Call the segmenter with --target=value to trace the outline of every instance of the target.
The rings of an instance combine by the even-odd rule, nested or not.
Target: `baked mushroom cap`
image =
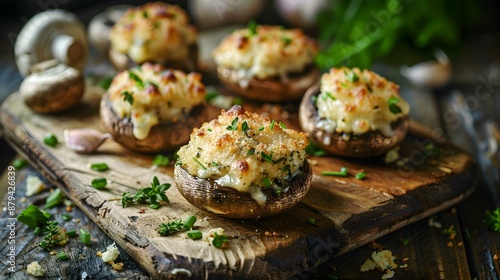
[[[196,106],[187,112],[183,112],[176,121],[168,121],[152,126],[146,139],[140,140],[135,137],[133,132],[134,126],[130,118],[120,118],[113,109],[109,100],[109,94],[105,93],[101,99],[100,112],[101,125],[103,130],[111,134],[114,140],[129,149],[140,152],[152,153],[168,151],[172,151],[189,141],[189,136],[193,127],[199,126],[207,117],[207,108],[204,104]]]
[[[19,92],[23,96],[25,104],[35,111],[41,113],[53,113],[63,111],[79,103],[84,93],[84,79],[82,73],[78,70],[74,68],[53,60],[38,64],[34,68],[33,72],[24,79],[20,86]]]
[[[243,97],[259,101],[277,102],[282,101],[299,100],[310,86],[317,82],[319,71],[313,68],[314,58],[318,50],[316,42],[299,29],[285,29],[279,26],[262,25],[258,26],[249,24],[247,28],[236,30],[221,41],[219,45],[213,52],[214,61],[217,66],[217,74],[222,83]]]
[[[274,215],[298,203],[308,190],[312,175],[312,171],[307,162],[305,149],[308,143],[306,134],[287,128],[285,124],[277,122],[256,113],[246,111],[238,104],[227,111],[223,110],[218,117],[193,130],[190,141],[177,152],[178,158],[174,176],[178,189],[193,205],[222,216],[234,218],[254,218]]]
[[[268,217],[278,214],[296,205],[305,196],[309,189],[312,178],[312,170],[306,159],[299,174],[290,182],[286,192],[277,193],[272,189],[262,189],[267,198],[264,205],[259,205],[251,196],[249,192],[241,192],[233,188],[222,186],[212,179],[204,179],[191,175],[179,165],[176,165],[174,171],[174,179],[179,190],[186,200],[195,206],[203,210],[222,216],[229,218],[244,219]]]
[[[222,84],[242,97],[257,101],[266,102],[278,102],[300,100],[309,87],[317,82],[320,75],[320,71],[311,66],[303,73],[291,75],[283,82],[280,78],[261,79],[253,78],[249,80],[247,85],[243,86],[241,84],[241,77],[239,77],[237,70],[233,70],[219,66],[217,69],[217,76]]]
[[[336,132],[330,133],[318,128],[318,123],[320,119],[315,101],[320,93],[320,87],[317,85],[312,87],[307,91],[302,100],[299,109],[299,120],[301,128],[306,132],[313,141],[326,151],[335,155],[350,157],[366,157],[380,155],[385,153],[399,144],[406,136],[409,126],[409,119],[408,115],[402,117],[391,123],[391,127],[393,132],[392,136],[388,137],[383,134],[379,130],[366,132],[358,135],[346,135]]]
[[[159,63],[172,68],[192,71],[196,67],[197,51],[196,38],[197,40],[197,33],[194,26],[190,25],[188,15],[183,9],[176,5],[172,5],[160,2],[152,2],[136,7],[130,8],[117,22],[111,30],[109,37],[111,44],[110,57],[113,64],[120,70],[130,68],[132,62],[136,64],[141,64],[145,62],[150,62]]]

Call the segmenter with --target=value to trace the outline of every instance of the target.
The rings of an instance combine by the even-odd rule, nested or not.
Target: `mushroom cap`
[[[251,196],[249,192],[240,192],[233,188],[221,186],[212,179],[204,179],[191,175],[179,165],[176,165],[174,171],[174,179],[178,189],[185,199],[195,206],[201,209],[227,218],[246,219],[267,217],[278,214],[296,205],[305,196],[309,189],[312,178],[312,170],[306,159],[300,173],[291,181],[288,190],[277,195],[272,189],[262,189],[267,198],[264,205],[259,205]]]
[[[150,61],[153,63],[158,63],[168,68],[176,69],[181,70],[187,72],[196,70],[197,66],[198,52],[198,48],[197,44],[194,44],[189,47],[189,54],[187,59],[173,61]],[[132,68],[137,66],[137,63],[132,60],[128,55],[120,52],[110,46],[108,55],[111,63],[118,71],[121,71]]]
[[[222,84],[242,97],[257,101],[266,102],[279,102],[300,100],[309,87],[316,83],[320,75],[320,71],[313,67],[309,67],[302,73],[295,75],[290,75],[286,81],[282,81],[278,78],[276,78],[261,80],[253,77],[249,82],[247,87],[240,86],[240,79],[236,69],[234,70],[219,66],[217,69],[217,75]]]
[[[208,110],[206,104],[201,104],[192,108],[191,110],[178,118],[176,122],[170,121],[161,123],[152,127],[147,137],[143,140],[138,140],[133,134],[134,125],[129,118],[120,118],[112,108],[107,91],[101,99],[100,110],[100,114],[101,124],[103,131],[110,133],[115,141],[132,150],[140,152],[152,153],[176,150],[175,149],[188,142],[193,127],[199,126],[205,121]]]
[[[112,27],[118,20],[128,9],[132,7],[131,5],[114,5],[116,6],[107,7],[106,10],[98,14],[91,19],[88,26],[88,35],[89,43],[96,47],[99,51],[105,54],[108,49],[110,45],[109,36],[110,31]]]
[[[38,72],[34,72],[28,75],[23,81],[20,86],[19,92],[23,97],[26,104],[35,111],[41,113],[51,113],[63,111],[79,103],[83,97],[85,85],[83,75],[79,70],[56,61],[49,61],[45,63],[36,65],[35,68],[41,68]]]
[[[88,49],[84,26],[75,14],[61,10],[48,10],[34,16],[30,21],[28,21],[19,34],[14,47],[15,50],[16,62],[18,69],[23,76],[30,74],[33,66],[41,62],[57,58],[61,61],[81,71],[84,67],[87,61]]]
[[[385,153],[400,143],[406,136],[409,126],[409,117],[405,116],[390,124],[394,132],[391,137],[384,136],[379,130],[371,131],[357,135],[351,135],[350,139],[346,140],[341,133],[329,133],[317,128],[317,123],[319,119],[316,105],[313,102],[313,96],[317,96],[320,92],[319,86],[315,85],[308,90],[302,100],[299,109],[299,120],[302,130],[308,134],[313,141],[326,151],[334,155],[350,157],[366,157],[380,155]],[[329,138],[329,142],[324,140]]]

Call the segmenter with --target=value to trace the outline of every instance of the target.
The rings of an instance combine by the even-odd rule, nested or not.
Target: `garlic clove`
[[[112,137],[109,133],[102,134],[95,130],[83,128],[84,129],[66,129],[64,132],[64,140],[67,147],[73,150],[78,153],[85,154],[94,152],[105,140]]]
[[[418,87],[433,88],[437,88],[446,85],[449,81],[451,77],[451,66],[448,58],[445,53],[441,50],[437,50],[434,54],[437,60],[433,61],[427,61],[416,64],[410,67],[405,66],[401,67],[400,71],[402,75],[408,79],[413,85]]]

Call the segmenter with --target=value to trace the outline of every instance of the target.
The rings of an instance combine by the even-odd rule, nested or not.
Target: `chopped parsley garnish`
[[[260,127],[259,130],[259,131],[263,131],[264,129],[264,127]]]
[[[272,185],[272,182],[269,177],[266,176],[263,180],[263,183],[265,187],[268,187]]]
[[[228,242],[228,239],[226,235],[218,235],[215,231],[214,233],[214,237],[212,241],[212,245],[217,248],[220,248],[225,245],[224,244]]]
[[[486,211],[485,214],[485,221],[487,228],[495,232],[499,232],[500,230],[500,208],[496,208],[495,210],[491,211]]]
[[[241,128],[243,132],[247,132],[249,129],[249,127],[246,121],[245,120],[242,124],[242,127]]]
[[[266,153],[262,152],[261,153],[261,157],[266,161],[270,163],[272,162],[272,154],[271,152],[268,156]]]
[[[343,167],[339,170],[341,171],[323,171],[322,170],[321,175],[328,176],[335,176],[346,177],[348,176],[347,169],[346,167]]]
[[[107,90],[108,90],[112,82],[113,78],[113,76],[106,76],[108,77],[103,77],[99,82],[98,84],[102,89]]]
[[[144,87],[144,83],[140,77],[131,70],[128,70],[129,78],[130,78],[135,81],[137,86],[141,89],[145,88]]]
[[[217,91],[213,90],[208,90],[205,96],[205,101],[206,99],[207,103],[211,103],[213,99],[215,99],[218,95],[219,97],[219,93]]]
[[[210,128],[208,128],[207,131],[212,132],[212,129]]]
[[[358,81],[359,79],[359,78],[355,72],[354,70],[351,70],[348,74],[345,70],[344,73],[346,77],[349,82],[354,83]]]
[[[193,157],[193,160],[197,162],[205,171],[206,169],[206,167],[195,157]]]
[[[238,126],[238,119],[239,121],[238,117],[237,117],[233,119],[230,126],[227,126],[226,129],[230,131],[234,131],[237,130]]]
[[[279,126],[283,129],[287,129],[287,127],[283,122],[279,122]]]
[[[273,130],[275,124],[275,120],[272,120],[269,127],[271,131],[272,130]]]
[[[248,150],[247,155],[253,155],[255,153],[255,149],[253,148],[252,148]]]
[[[328,92],[325,93],[326,97],[327,97],[335,101],[336,99],[333,95],[332,93]]]
[[[391,97],[388,101],[389,108],[390,112],[394,114],[398,114],[402,112],[401,108],[396,104],[400,101],[399,98],[395,97]]]
[[[282,36],[284,37],[281,37],[282,42],[283,40],[284,46],[287,46],[291,44],[292,43],[292,39],[288,37]]]
[[[248,22],[247,27],[249,31],[251,36],[258,34],[257,33],[257,25],[256,21],[252,19]]]
[[[123,96],[123,100],[129,103],[131,104],[129,105],[133,105],[134,101],[134,99],[132,95],[132,94],[127,91],[125,91],[120,94]]]
[[[145,11],[143,11],[142,15],[144,18],[148,18],[148,13]]]

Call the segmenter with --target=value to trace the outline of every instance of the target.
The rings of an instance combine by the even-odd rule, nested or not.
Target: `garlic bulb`
[[[94,152],[106,139],[111,138],[111,135],[108,133],[102,134],[95,130],[83,128],[84,129],[66,129],[64,132],[64,140],[68,148],[73,150],[78,153],[85,154]]]
[[[443,86],[448,83],[451,77],[451,66],[448,58],[446,54],[441,50],[437,50],[434,54],[436,58],[436,61],[427,61],[416,64],[410,67],[404,66],[400,69],[401,74],[409,80],[413,85],[418,87],[433,88],[437,88]]]

